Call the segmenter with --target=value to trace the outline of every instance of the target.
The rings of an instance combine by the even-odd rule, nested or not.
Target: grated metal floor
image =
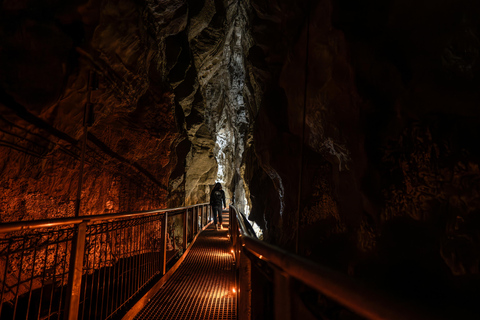
[[[198,319],[207,320],[236,320],[236,295],[233,291],[235,284],[235,277],[233,259],[231,252],[231,244],[227,237],[227,230],[216,231],[212,225],[202,232],[197,239],[181,266],[134,319],[143,319],[194,320]]]

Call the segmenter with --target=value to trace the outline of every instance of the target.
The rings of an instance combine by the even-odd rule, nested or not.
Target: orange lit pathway
[[[235,284],[235,274],[232,255],[230,251],[232,247],[227,235],[227,230],[217,231],[211,225],[199,235],[182,264],[179,268],[134,319],[183,319],[187,320],[202,319],[216,319],[220,320],[236,319],[236,295],[233,291]]]

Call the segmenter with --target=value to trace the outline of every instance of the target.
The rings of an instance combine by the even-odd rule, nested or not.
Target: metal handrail
[[[252,265],[260,261],[264,262],[271,266],[274,271],[274,283],[275,319],[289,319],[294,318],[290,313],[291,309],[289,303],[291,293],[289,289],[290,280],[294,279],[314,289],[325,296],[342,305],[347,309],[368,319],[410,319],[414,320],[437,319],[443,319],[442,315],[428,313],[411,302],[400,301],[383,292],[378,291],[371,287],[339,272],[330,269],[272,245],[259,240],[249,234],[245,225],[249,221],[243,221],[243,214],[239,214],[235,207],[231,206],[231,212],[230,217],[235,219],[231,220],[231,227],[230,232],[235,250],[235,259],[240,275],[238,281],[240,287],[250,288],[253,292],[251,280]],[[251,293],[246,290],[240,290],[246,293],[246,297],[239,296],[239,319],[250,319],[251,311]],[[243,270],[249,270],[246,274]]]
[[[236,219],[238,222],[243,235],[247,235],[254,238],[258,238],[257,237],[252,227],[243,213],[237,210],[234,205],[230,205],[234,210],[236,214]]]
[[[83,222],[103,221],[108,220],[124,218],[137,218],[148,215],[168,212],[170,215],[180,214],[185,210],[201,205],[208,205],[208,203],[200,204],[170,209],[161,209],[130,212],[123,212],[110,214],[90,215],[75,217],[71,217],[51,219],[46,219],[0,223],[0,234],[9,232],[41,228],[63,226],[75,224],[79,224]]]
[[[199,231],[213,219],[210,204],[202,204],[170,209],[163,209],[43,220],[15,222],[0,224],[0,319],[36,318],[75,319],[110,319],[122,314],[151,285],[165,274],[168,261],[186,249]],[[172,224],[176,225],[176,231],[171,233]]]

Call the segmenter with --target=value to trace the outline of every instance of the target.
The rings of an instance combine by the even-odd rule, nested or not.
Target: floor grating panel
[[[137,320],[169,319],[190,320],[200,319],[205,320],[236,320],[236,295],[233,291],[235,284],[235,277],[233,261],[231,251],[231,244],[227,236],[227,231],[215,231],[213,226],[211,226],[200,234],[181,266],[175,273],[163,286],[135,318]]]

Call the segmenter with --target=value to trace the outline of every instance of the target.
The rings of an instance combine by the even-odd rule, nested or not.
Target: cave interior
[[[214,182],[222,182],[228,201],[244,212],[263,240],[388,291],[436,306],[474,309],[480,297],[480,108],[480,4],[474,1],[351,0],[107,0],[103,1],[7,0],[0,4],[0,223],[177,207],[206,202]]]

